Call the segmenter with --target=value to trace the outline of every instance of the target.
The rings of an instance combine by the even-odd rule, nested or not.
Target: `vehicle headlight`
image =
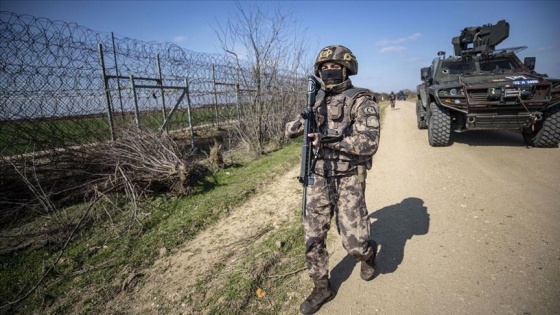
[[[450,89],[443,89],[438,91],[438,95],[442,96],[442,97],[446,96],[457,97],[464,97],[464,93],[463,88],[452,88]]]
[[[443,103],[449,104],[452,105],[461,105],[465,104],[465,97],[464,93],[463,88],[449,88],[451,89],[441,90],[438,93]]]

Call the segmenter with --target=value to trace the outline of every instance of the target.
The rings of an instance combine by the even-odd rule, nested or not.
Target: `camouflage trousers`
[[[373,250],[369,245],[370,227],[365,200],[365,183],[359,183],[357,174],[339,177],[329,177],[315,176],[315,183],[309,186],[307,209],[307,213],[303,220],[305,238],[307,269],[311,278],[318,279],[324,276],[328,276],[329,268],[329,259],[326,244],[326,238],[334,215],[338,233],[342,239],[342,244],[348,253],[359,261],[363,261],[370,256]]]

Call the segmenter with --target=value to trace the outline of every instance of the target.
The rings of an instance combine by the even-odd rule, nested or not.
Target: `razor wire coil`
[[[82,126],[92,140],[106,140],[114,125],[101,121],[94,122],[100,127],[93,132],[85,117],[124,116],[137,110],[149,113],[170,110],[180,97],[181,90],[165,89],[157,86],[173,86],[188,88],[190,105],[194,108],[215,107],[224,108],[237,102],[249,102],[254,99],[255,81],[239,80],[242,76],[251,77],[252,66],[247,62],[233,59],[230,55],[213,54],[193,52],[172,43],[149,42],[97,32],[77,24],[0,11],[0,155],[14,153],[13,146],[22,145],[21,137],[45,147],[53,145],[43,140],[34,140],[34,135],[43,129],[28,123],[38,120],[58,120],[71,117],[77,118],[72,127],[78,129]],[[269,90],[268,93],[300,93],[292,89],[279,90],[288,82],[296,82],[292,74],[285,71],[278,71],[269,85],[276,91]],[[81,130],[65,131],[65,141],[79,143]],[[228,121],[232,119],[231,108],[222,113],[216,112],[216,116]],[[153,88],[134,89],[138,101],[135,105],[132,85],[145,85]],[[183,128],[187,119],[175,122]],[[146,119],[154,119],[155,115],[146,115]],[[59,126],[62,130],[69,126]],[[45,128],[58,128],[53,125]]]

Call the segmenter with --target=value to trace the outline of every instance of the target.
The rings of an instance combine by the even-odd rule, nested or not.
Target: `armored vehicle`
[[[556,147],[560,141],[560,79],[551,79],[546,75],[535,72],[536,57],[526,57],[522,63],[515,53],[527,48],[526,46],[497,50],[496,46],[509,36],[509,24],[504,19],[494,25],[488,24],[476,27],[468,27],[462,30],[459,36],[452,39],[455,56],[445,57],[445,52],[440,51],[430,67],[421,68],[421,79],[423,83],[417,86],[418,101],[416,105],[417,117],[417,125],[419,129],[428,129],[429,144],[434,147],[447,146],[451,143],[451,131],[460,132],[471,130],[494,129],[514,129],[521,130],[526,145],[538,147]]]
[[[403,92],[402,90],[398,92],[397,95],[397,100],[406,100],[406,93],[405,95],[404,90]]]

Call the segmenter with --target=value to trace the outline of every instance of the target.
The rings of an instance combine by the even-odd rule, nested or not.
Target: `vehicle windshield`
[[[519,65],[516,63],[510,58],[502,58],[498,59],[486,60],[480,61],[480,70],[484,72],[507,71],[518,69],[519,69]]]
[[[445,81],[456,80],[459,75],[472,73],[476,71],[476,65],[474,60],[470,60],[462,59],[464,60],[451,59],[446,60],[442,60],[442,62],[439,73],[437,73],[438,80]]]
[[[501,58],[483,59],[483,60],[472,58],[474,59],[446,59],[441,61],[441,65],[438,72],[436,74],[438,81],[450,81],[457,80],[458,76],[463,75],[489,73],[501,73],[513,71],[521,68],[522,66],[512,58],[503,57]]]
[[[455,75],[471,72],[472,72],[476,71],[475,62],[471,60],[461,60],[459,61],[444,61],[441,68],[444,73]]]

